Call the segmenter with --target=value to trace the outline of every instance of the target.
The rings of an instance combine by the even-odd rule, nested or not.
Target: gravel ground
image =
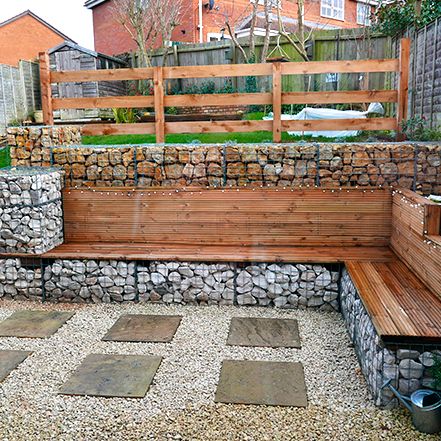
[[[27,302],[0,301],[0,320],[9,316],[12,311],[22,309],[74,310],[77,314],[52,337],[46,340],[0,338],[0,349],[18,349],[35,351],[0,385],[0,440],[7,440],[224,440],[401,440],[435,440],[440,438],[420,434],[412,429],[409,416],[401,410],[383,411],[376,409],[371,401],[354,353],[339,314],[308,311],[284,311],[267,308],[206,307],[146,305],[99,305],[95,306],[34,304]],[[307,409],[213,404],[222,359],[234,359],[281,361],[300,361],[304,364],[309,403]],[[144,399],[118,399],[62,396],[57,394],[59,388],[89,353],[160,355],[164,358],[150,390]],[[298,318],[303,349],[242,348],[226,346],[229,322],[233,316]],[[169,344],[113,343],[99,341],[120,315],[125,313],[178,314],[184,317],[173,341]]]

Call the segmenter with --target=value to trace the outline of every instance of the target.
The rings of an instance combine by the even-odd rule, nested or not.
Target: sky
[[[90,49],[94,49],[92,15],[92,11],[84,7],[85,0],[0,0],[0,23],[28,9],[46,21],[61,32],[69,37],[80,45]]]

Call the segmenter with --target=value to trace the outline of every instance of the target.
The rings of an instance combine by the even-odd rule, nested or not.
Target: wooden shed
[[[92,51],[69,41],[66,41],[61,44],[49,50],[51,70],[56,71],[67,71],[110,69],[115,69],[127,67],[127,64],[123,60],[113,57]],[[111,82],[64,83],[57,84],[52,86],[53,98],[88,98],[114,96],[122,96],[127,95],[127,83],[122,81],[115,81]],[[55,119],[68,120],[94,120],[103,117],[112,117],[111,110],[96,109],[74,110],[62,110],[54,113]]]

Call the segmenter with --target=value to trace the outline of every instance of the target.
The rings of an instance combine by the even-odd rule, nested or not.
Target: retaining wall
[[[24,169],[12,169],[8,168],[0,170],[0,253],[10,253],[41,254],[63,243],[63,218],[61,196],[61,192],[63,185],[63,172],[52,168],[40,168],[35,167]]]
[[[435,362],[435,356],[441,357],[441,348],[434,345],[411,345],[403,343],[398,345],[390,345],[386,347],[379,337],[354,285],[347,271],[343,269],[342,273],[340,297],[341,311],[350,337],[354,344],[361,368],[376,405],[381,406],[393,406],[397,404],[395,397],[389,389],[381,387],[389,380],[402,394],[409,395],[418,389],[434,386],[434,381],[431,369]]]
[[[139,187],[206,186],[214,187],[229,186],[319,186],[333,188],[352,186],[396,186],[412,189],[424,194],[441,193],[441,143],[315,143],[240,145],[192,145],[92,146],[79,146],[81,135],[79,127],[61,127],[53,127],[8,129],[8,141],[11,146],[12,165],[40,166],[55,165],[65,169],[67,186],[114,186]]]

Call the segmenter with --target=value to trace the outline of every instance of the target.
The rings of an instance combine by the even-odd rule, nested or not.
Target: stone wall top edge
[[[128,144],[103,144],[91,145],[75,144],[69,145],[51,146],[50,148],[55,149],[59,148],[66,149],[106,149],[124,148],[163,147],[190,147],[194,148],[199,147],[253,147],[257,146],[266,147],[284,147],[289,146],[296,147],[300,147],[333,146],[376,146],[380,145],[385,146],[415,146],[419,145],[428,146],[441,146],[441,142],[417,142],[409,141],[407,142],[337,142],[322,142],[300,143],[244,143],[237,144],[233,143],[207,143],[193,144],[189,143],[161,144],[150,143],[136,144],[132,143]]]
[[[63,168],[55,166],[46,167],[40,166],[10,166],[0,169],[0,176],[4,177],[7,176],[14,177],[27,176],[46,175],[55,173],[66,174]]]

